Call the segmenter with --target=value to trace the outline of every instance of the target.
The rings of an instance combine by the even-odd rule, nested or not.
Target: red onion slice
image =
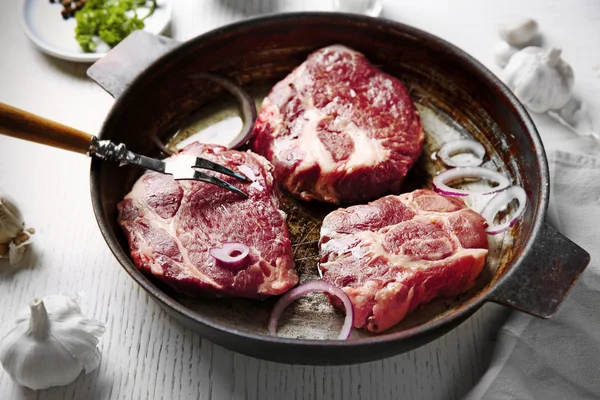
[[[209,250],[209,254],[218,261],[229,267],[239,267],[249,254],[249,248],[247,245],[240,243],[233,243],[229,242],[224,244],[221,248],[214,247]]]
[[[489,194],[497,192],[509,186],[510,184],[509,180],[505,176],[498,172],[482,167],[457,167],[442,172],[433,178],[433,186],[435,191],[443,195],[450,196],[467,196],[473,194]],[[455,180],[464,179],[469,178],[484,179],[498,183],[498,186],[481,191],[476,191],[453,188],[446,185],[446,183]]]
[[[486,230],[487,234],[493,235],[504,232],[513,226],[520,218],[523,214],[526,207],[527,199],[525,190],[519,186],[511,186],[508,189],[501,191],[491,198],[481,212],[481,216],[488,222],[488,227]],[[507,206],[513,199],[517,200],[519,204],[517,210],[514,212],[509,221],[498,225],[493,225],[494,218],[499,211]]]
[[[244,144],[250,139],[257,117],[256,105],[253,98],[233,79],[225,76],[207,72],[200,72],[202,73],[197,73],[192,76],[193,79],[205,79],[214,82],[227,90],[237,99],[242,113],[243,126],[240,132],[233,142],[229,146],[229,148],[234,149]]]
[[[338,340],[343,340],[348,339],[351,333],[353,325],[353,307],[349,297],[342,289],[324,281],[316,280],[301,285],[289,291],[278,300],[274,307],[269,320],[268,331],[269,335],[277,336],[277,328],[279,320],[285,309],[295,300],[307,294],[315,292],[326,292],[339,298],[342,302],[344,306],[346,314],[343,326],[338,336]]]
[[[482,162],[485,155],[485,148],[478,141],[462,139],[464,140],[455,140],[444,143],[437,153],[438,157],[448,166],[453,167],[472,167],[481,165]],[[462,157],[454,157],[458,153],[464,153],[472,155],[468,158]]]

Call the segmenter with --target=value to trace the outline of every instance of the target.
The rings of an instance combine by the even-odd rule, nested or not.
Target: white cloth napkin
[[[591,261],[556,315],[549,319],[539,319],[520,312],[513,312],[498,334],[498,339],[490,367],[474,388],[466,395],[465,400],[543,399],[548,400],[600,399],[600,158],[555,150],[548,153],[551,172],[551,194],[548,221],[563,234],[590,253]]]

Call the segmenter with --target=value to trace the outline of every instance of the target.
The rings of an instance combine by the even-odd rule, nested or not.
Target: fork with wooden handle
[[[241,195],[247,198],[247,194],[236,187],[223,180],[195,169],[195,168],[206,169],[236,178],[245,182],[250,182],[246,176],[214,162],[203,158],[187,155],[182,155],[163,161],[134,153],[128,150],[124,144],[116,144],[108,140],[100,140],[95,136],[73,128],[27,112],[0,102],[0,133],[9,136],[55,147],[125,164],[132,164],[161,173],[172,175],[177,180],[197,180],[216,185]]]

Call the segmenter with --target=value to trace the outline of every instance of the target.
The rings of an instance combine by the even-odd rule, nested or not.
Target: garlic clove
[[[560,58],[561,50],[553,48],[546,50],[534,46],[530,46],[513,54],[501,75],[502,80],[508,85],[523,104],[530,110],[537,113],[542,113],[552,110],[557,110],[566,104],[570,97],[574,82],[574,76],[572,68]]]
[[[0,195],[0,243],[4,244],[9,242],[16,237],[23,231],[24,227],[23,221],[20,213],[16,206],[14,201],[5,195]]]
[[[529,18],[517,22],[499,29],[499,34],[500,38],[510,45],[516,47],[522,47],[531,44],[538,35],[538,24],[534,19]]]
[[[0,258],[9,258],[10,265],[16,265],[21,259],[27,248],[29,243],[31,243],[34,232],[31,228],[24,230],[24,223],[21,215],[14,201],[5,195],[0,195]]]
[[[592,118],[589,104],[582,101],[572,96],[567,103],[562,108],[556,112],[550,112],[549,115],[556,119],[576,133],[582,136],[590,136],[596,140],[600,140],[600,134],[594,130],[594,126]]]
[[[0,345],[0,361],[9,374],[17,383],[35,390],[43,389],[54,386],[62,386],[73,382],[82,372],[89,373],[99,366],[101,355],[98,349],[99,339],[105,331],[104,325],[100,322],[83,317],[77,301],[67,296],[57,295],[34,300],[30,307],[22,312],[17,319],[15,328],[5,336]]]
[[[517,48],[512,46],[505,42],[502,41],[498,42],[493,51],[494,55],[494,60],[499,67],[504,68],[508,63],[510,59],[518,50]]]
[[[9,261],[11,265],[15,265],[20,262],[27,248],[27,245],[33,241],[32,237],[35,232],[33,229],[30,228],[23,231],[14,239],[8,244],[8,255]]]

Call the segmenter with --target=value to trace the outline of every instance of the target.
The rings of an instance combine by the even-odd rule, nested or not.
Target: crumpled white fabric
[[[555,150],[548,153],[551,173],[551,195],[547,221],[563,234],[590,253],[592,260],[554,317],[544,320],[514,311],[500,331],[490,367],[474,388],[466,395],[465,400],[543,399],[550,400],[600,399],[600,158]]]

